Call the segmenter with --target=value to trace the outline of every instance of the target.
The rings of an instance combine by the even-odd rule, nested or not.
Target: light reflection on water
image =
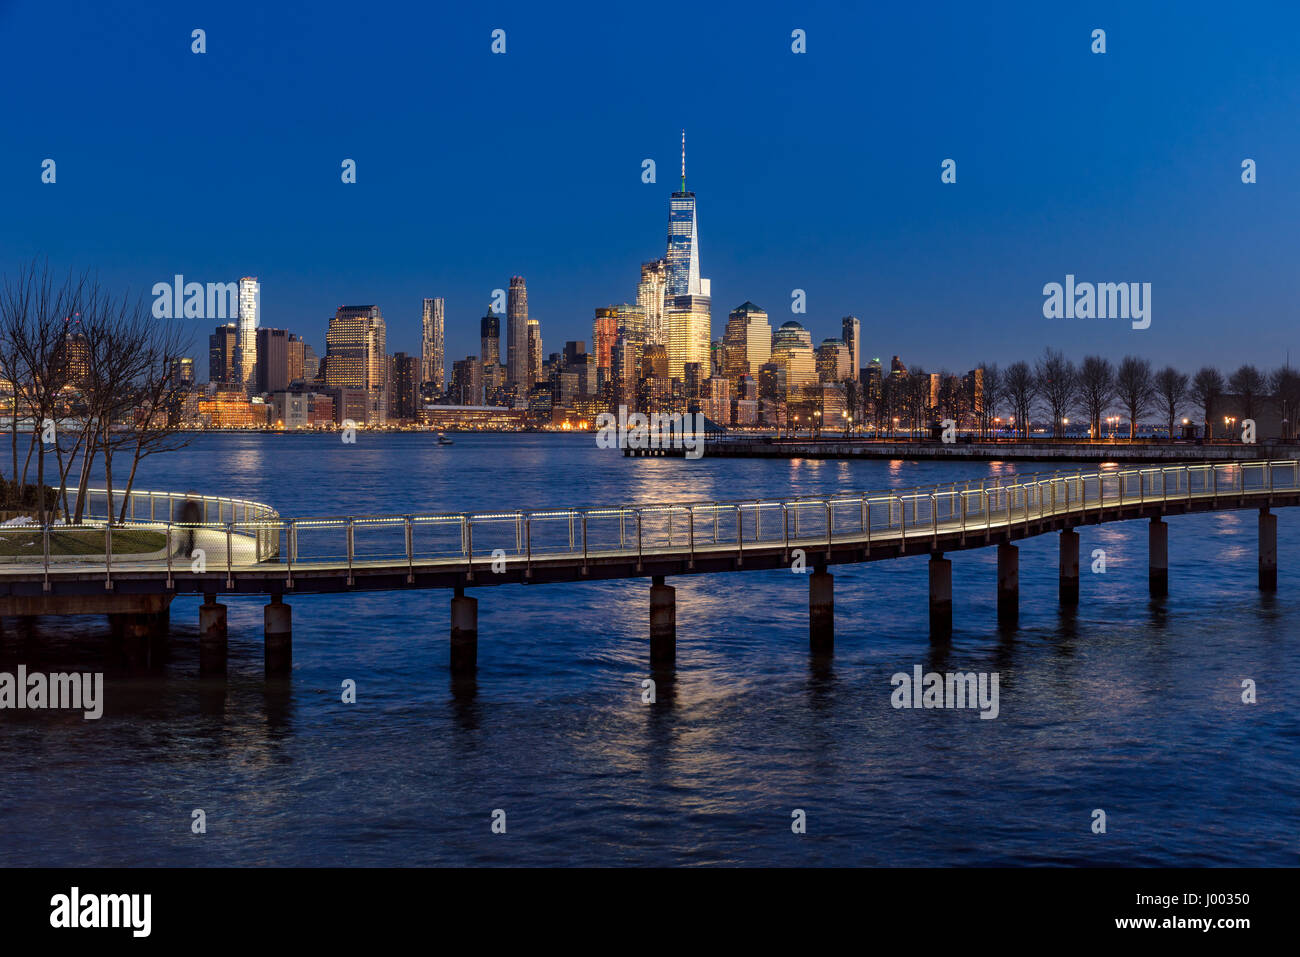
[[[836,567],[836,654],[829,662],[808,656],[807,577],[772,571],[677,578],[677,673],[656,675],[657,706],[640,702],[648,667],[646,581],[481,588],[478,679],[454,684],[447,675],[447,594],[430,592],[295,597],[293,681],[278,687],[261,680],[261,601],[230,597],[230,671],[227,683],[197,679],[197,602],[178,598],[172,609],[173,640],[165,661],[124,661],[98,618],[40,622],[30,634],[7,619],[0,665],[107,671],[107,716],[97,723],[59,713],[1,712],[0,863],[275,864],[565,863],[992,864],[1018,863],[1295,864],[1289,809],[1297,805],[1295,580],[1299,523],[1284,509],[1279,516],[1280,594],[1262,598],[1255,587],[1255,512],[1170,517],[1171,598],[1155,603],[1147,595],[1145,522],[1081,528],[1081,607],[1071,614],[1058,609],[1055,535],[1021,544],[1021,629],[1010,634],[997,629],[994,550],[953,553],[955,639],[948,650],[929,645],[925,559]],[[628,459],[583,436],[457,436],[455,446],[437,447],[433,436],[361,434],[353,447],[332,436],[200,436],[187,452],[145,460],[142,487],[195,489],[267,501],[287,516],[738,499],[901,487],[1037,470],[1032,464]],[[919,664],[927,670],[999,671],[1001,716],[890,708],[890,675]],[[1112,827],[1103,841],[1088,830],[1092,808],[1107,808]],[[510,816],[507,840],[489,834],[489,813],[501,806]],[[789,813],[796,806],[809,811],[809,835],[793,840]],[[188,831],[192,808],[206,809],[210,831],[199,840]],[[1251,676],[1261,687],[1258,705],[1240,704],[1240,681]],[[1089,573],[1092,549],[1107,550],[1106,575]],[[358,682],[356,705],[338,701],[345,678]]]

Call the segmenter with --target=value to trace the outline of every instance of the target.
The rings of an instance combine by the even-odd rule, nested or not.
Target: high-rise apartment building
[[[417,418],[419,405],[419,380],[422,368],[422,359],[399,351],[392,356],[389,365],[389,399],[388,414],[390,418],[405,421],[412,421]]]
[[[507,383],[511,387],[528,385],[529,370],[528,365],[528,306],[526,285],[523,277],[515,276],[510,279],[507,304]]]
[[[543,345],[540,332],[540,322],[535,319],[528,319],[527,327],[529,383],[530,387],[542,381],[543,351]]]
[[[421,384],[433,383],[438,393],[445,389],[445,307],[444,298],[427,298],[423,300],[421,356],[420,371]]]
[[[260,284],[256,277],[243,277],[239,282],[238,361],[238,381],[245,385],[246,389],[253,387],[257,355],[256,346],[256,333],[260,320]]]

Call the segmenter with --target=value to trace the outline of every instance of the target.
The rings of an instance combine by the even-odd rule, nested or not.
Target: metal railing
[[[211,544],[207,565],[230,572],[278,560],[291,581],[295,569],[319,565],[353,570],[361,566],[407,567],[409,578],[416,565],[435,563],[469,564],[469,574],[489,574],[493,561],[526,564],[563,557],[586,564],[593,559],[672,553],[692,562],[697,554],[731,552],[742,565],[746,548],[831,548],[834,543],[888,544],[1032,523],[1064,515],[1105,518],[1123,505],[1212,499],[1234,504],[1247,499],[1269,503],[1274,492],[1300,492],[1300,460],[1194,464],[998,477],[917,488],[767,500],[703,501],[592,508],[283,519],[270,507],[232,499],[203,499],[211,521],[191,527],[175,521],[184,494],[134,492],[126,527],[174,532],[192,527]],[[105,563],[117,567],[151,559],[108,556]],[[133,517],[147,507],[152,518]]]

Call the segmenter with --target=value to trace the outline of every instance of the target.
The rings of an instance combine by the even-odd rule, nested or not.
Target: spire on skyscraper
[[[685,165],[686,143],[685,130],[683,129],[681,133],[681,192],[686,193],[686,180]]]

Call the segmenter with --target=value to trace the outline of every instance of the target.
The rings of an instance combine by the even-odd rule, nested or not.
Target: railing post
[[[472,522],[470,517],[466,517],[466,537],[467,573],[466,577],[467,581],[474,581],[473,564]],[[572,529],[572,514],[570,514],[570,523]]]
[[[233,588],[232,566],[233,560],[233,521],[225,523],[226,531],[226,541],[227,545],[226,552],[227,588]]]
[[[824,503],[826,507],[827,535],[827,549],[826,553],[828,558],[832,555],[833,518],[833,506],[829,498]]]
[[[526,577],[531,578],[531,513],[524,518],[525,528],[526,567],[525,572]]]
[[[172,546],[172,523],[168,520],[165,533],[166,545],[167,575],[166,588],[170,590],[174,589],[173,575]]]
[[[694,551],[695,547],[694,530],[694,504],[688,506],[689,538],[689,554],[688,567],[694,569]]]
[[[636,514],[637,534],[637,570],[640,571],[643,567],[643,526],[641,509],[637,508],[635,514]],[[716,507],[715,509],[715,541],[716,539]]]
[[[112,551],[111,540],[111,533],[112,527],[111,516],[106,520],[105,529],[105,543],[106,575],[105,586],[106,590],[111,590],[113,586],[111,578]]]
[[[736,504],[737,518],[737,545],[738,549],[737,564],[739,565],[743,564],[743,516],[741,504]]]
[[[346,519],[346,544],[348,575],[347,580],[348,586],[352,586],[353,582],[354,538],[353,527],[353,519],[350,517]]]
[[[291,519],[286,530],[286,563],[287,569],[286,586],[289,590],[293,588],[293,562],[296,557],[296,520]]]
[[[587,513],[585,510],[582,515],[582,544],[583,560],[582,573],[585,575],[588,571],[588,547],[587,524]]]
[[[937,517],[937,492],[932,492],[930,497],[931,501],[932,523],[932,544],[937,545],[937,528],[938,524]]]
[[[781,504],[783,521],[783,562],[789,562],[789,513],[787,503],[783,501]]]
[[[404,518],[404,531],[406,555],[408,566],[408,572],[407,581],[409,585],[414,582],[413,565],[414,543],[413,516],[408,514]]]
[[[43,560],[44,568],[43,591],[48,593],[51,589],[49,578],[50,554],[50,528],[48,520],[44,524],[42,529],[43,545]],[[170,557],[170,551],[168,548],[168,553]],[[170,581],[170,571],[169,573],[169,583]]]

